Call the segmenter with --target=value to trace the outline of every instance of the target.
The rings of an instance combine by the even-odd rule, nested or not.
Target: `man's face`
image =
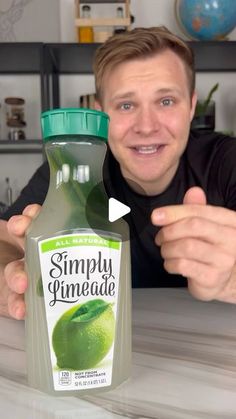
[[[190,123],[193,116],[197,97],[190,98],[189,90],[185,67],[180,58],[169,49],[150,58],[131,60],[117,66],[114,70],[107,74],[103,88],[102,110],[110,115],[109,144],[113,154],[119,163],[123,175],[132,186],[134,182],[141,186],[147,194],[152,195],[160,193],[166,189],[176,172],[180,157],[185,149],[188,138]]]

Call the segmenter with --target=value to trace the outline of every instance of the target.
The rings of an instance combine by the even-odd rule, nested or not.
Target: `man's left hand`
[[[155,209],[152,214],[152,224],[162,227],[156,236],[155,243],[161,247],[161,254],[164,260],[164,267],[169,273],[180,274],[187,278],[188,282],[188,288],[191,294],[199,299],[207,301],[215,299],[226,302],[236,303],[236,212],[222,207],[207,205],[205,195],[202,189],[197,187],[193,187],[186,192],[184,199],[183,205],[174,205]]]

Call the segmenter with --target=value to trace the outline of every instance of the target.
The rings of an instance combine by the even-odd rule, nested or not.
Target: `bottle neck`
[[[45,148],[50,168],[50,180],[48,193],[44,205],[44,213],[56,217],[51,222],[63,229],[69,229],[81,227],[85,228],[93,226],[97,229],[107,229],[108,212],[108,198],[103,183],[103,163],[106,151],[106,144],[100,140],[82,141],[62,141],[62,139],[47,143]]]
[[[57,191],[58,193],[65,192],[71,196],[74,194],[78,198],[82,195],[84,199],[95,186],[103,180],[102,171],[106,150],[106,144],[100,140],[93,139],[86,141],[64,141],[60,139],[60,141],[56,140],[46,144],[45,149],[50,168],[50,187]]]

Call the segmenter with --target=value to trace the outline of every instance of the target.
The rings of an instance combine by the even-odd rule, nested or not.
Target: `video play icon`
[[[108,218],[110,222],[113,222],[117,220],[127,214],[131,211],[130,207],[129,207],[121,202],[114,198],[109,198],[109,199]]]
[[[135,192],[135,195],[128,200],[126,198],[126,190],[123,189],[124,193],[115,195],[114,191],[108,188],[104,189],[104,182],[100,182],[92,188],[86,199],[86,212],[85,216],[88,224],[92,230],[103,238],[104,236],[104,232],[111,231],[117,232],[123,223],[128,223],[130,228],[129,231],[125,228],[122,237],[122,242],[131,241],[134,237],[137,238],[146,228],[150,218],[152,209],[150,205],[150,200],[146,201],[145,196],[145,191],[137,184],[130,180],[128,185],[133,185],[132,188]],[[141,195],[141,202],[136,201],[136,195],[137,193]],[[143,202],[144,202],[146,215],[144,216]],[[82,215],[78,214],[78,219]],[[108,181],[106,185],[110,185]],[[124,203],[130,204],[130,208],[127,204]],[[123,218],[123,220],[118,220]]]

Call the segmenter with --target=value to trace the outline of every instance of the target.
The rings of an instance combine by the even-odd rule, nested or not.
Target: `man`
[[[190,133],[190,126],[196,104],[194,62],[192,53],[185,43],[164,28],[140,28],[111,38],[97,50],[94,67],[97,96],[97,107],[110,115],[109,148],[104,170],[109,176],[107,188],[109,194],[116,197],[131,207],[131,213],[128,220],[133,238],[131,242],[132,258],[133,286],[188,286],[189,291],[197,298],[204,300],[215,299],[236,304],[236,140],[219,134],[208,134]],[[2,250],[1,301],[2,313],[23,319],[25,312],[23,295],[27,287],[27,278],[21,261],[15,259],[23,256],[24,236],[26,229],[39,210],[40,206],[27,206],[21,216],[12,217],[8,223],[2,220]],[[20,213],[26,204],[35,202],[42,205],[49,183],[46,163],[35,175],[17,202],[3,218],[8,219],[11,214]]]

